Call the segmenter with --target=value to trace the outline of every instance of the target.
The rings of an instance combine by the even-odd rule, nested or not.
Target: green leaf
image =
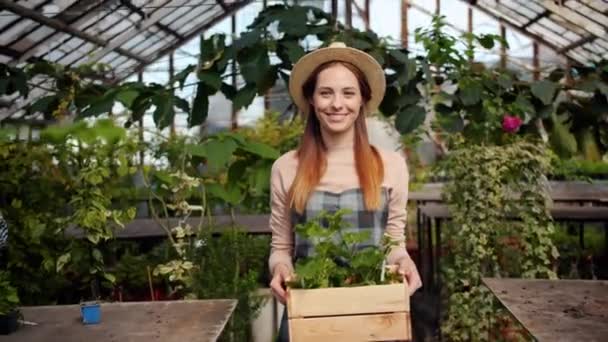
[[[392,86],[386,88],[385,95],[379,107],[380,110],[384,116],[389,117],[393,115],[398,111],[399,107],[397,103],[400,96],[398,89]]]
[[[384,65],[385,61],[384,59],[382,50],[376,49],[375,50],[369,51],[368,54],[372,56],[381,66]]]
[[[122,103],[125,107],[130,108],[133,104],[134,100],[136,99],[139,94],[139,91],[134,89],[128,89],[128,88],[118,92],[116,95],[116,100]]]
[[[101,114],[109,113],[111,111],[114,104],[114,97],[105,97],[105,96],[97,102],[93,103],[86,109],[80,113],[80,117],[86,117],[97,116]]]
[[[153,118],[155,123],[158,128],[162,129],[169,126],[172,122],[175,114],[173,107],[173,95],[165,92],[152,97],[152,102],[156,107],[156,108],[153,114]]]
[[[442,129],[449,133],[453,133],[460,132],[464,129],[464,122],[462,118],[458,115],[453,113],[450,115],[443,115],[436,118],[438,123]]]
[[[550,135],[549,139],[553,149],[556,153],[563,158],[568,158],[576,154],[578,148],[576,138],[562,122],[557,116],[553,116],[553,128]]]
[[[280,17],[280,21],[278,26],[278,30],[292,36],[302,37],[306,35],[307,31],[307,11],[304,7],[294,6],[289,9],[288,11],[284,11]]]
[[[156,93],[149,92],[145,92],[139,94],[132,103],[131,110],[132,111],[131,118],[132,121],[138,121],[142,118],[145,113],[152,105],[152,96]]]
[[[264,94],[275,85],[276,82],[278,77],[278,66],[274,65],[276,66],[272,66],[268,69],[267,69],[266,73],[257,83],[257,93],[260,94]]]
[[[486,35],[482,35],[482,36],[478,38],[478,43],[479,41],[480,45],[486,49],[492,49],[494,46],[494,35],[490,35],[488,34]]]
[[[237,183],[243,181],[243,178],[247,170],[250,166],[251,162],[245,159],[241,159],[236,161],[230,165],[228,172],[228,183]]]
[[[416,104],[419,102],[422,97],[419,93],[402,93],[402,95],[398,97],[396,102],[399,107],[405,107]]]
[[[390,49],[389,52],[390,56],[392,57],[399,62],[403,64],[405,64],[409,63],[410,59],[408,59],[408,55],[397,49]]]
[[[27,69],[27,73],[30,78],[31,78],[36,75],[40,74],[49,76],[53,78],[55,78],[56,75],[58,71],[57,70],[58,66],[55,65],[47,61],[41,61],[35,63],[29,68]]]
[[[174,86],[172,85],[176,82],[180,83],[179,84],[179,89],[182,90],[185,82],[190,73],[191,73],[196,69],[196,65],[188,65],[187,67],[178,73],[173,76],[169,82],[170,86]]]
[[[224,167],[231,158],[232,158],[233,154],[237,147],[237,143],[232,139],[227,139],[223,140],[211,140],[205,143],[207,151],[207,161],[211,169],[216,171]]]
[[[533,95],[539,99],[546,105],[548,105],[552,103],[555,94],[558,88],[557,84],[548,80],[535,81],[531,86],[531,91]]]
[[[31,114],[38,113],[36,112],[43,113],[49,112],[52,110],[58,105],[58,100],[56,95],[49,95],[39,99],[30,106],[27,111]]]
[[[168,185],[172,185],[173,183],[173,179],[169,173],[165,171],[157,171],[153,173],[154,178],[155,178],[161,182]]]
[[[222,80],[221,76],[218,72],[211,70],[204,70],[200,72],[199,71],[198,77],[200,81],[206,84],[209,88],[213,90],[213,93],[209,93],[209,95],[211,95],[218,90],[219,90],[222,84]]]
[[[185,152],[190,155],[200,157],[206,158],[208,154],[207,153],[207,146],[203,144],[189,144],[185,145]]]
[[[299,45],[298,41],[290,40],[281,40],[279,42],[278,51],[279,55],[283,52],[287,57],[289,62],[295,64],[305,53],[304,49]]]
[[[262,158],[271,159],[273,160],[278,158],[280,154],[277,150],[270,146],[263,143],[258,142],[254,141],[247,141],[247,143],[239,146],[240,148]]]
[[[231,46],[225,48],[222,55],[221,59],[218,60],[216,64],[217,66],[216,70],[222,75],[225,71],[227,67],[229,62],[234,60],[235,56],[235,47],[231,45]]]
[[[238,90],[236,94],[233,99],[234,110],[238,110],[244,107],[248,107],[254,99],[257,91],[255,84],[247,84],[246,86]]]
[[[116,277],[113,275],[109,273],[105,273],[104,271],[103,276],[103,277],[111,283],[114,284],[116,281]]]
[[[406,64],[407,82],[413,80],[417,73],[417,64],[415,59],[408,59],[407,63]]]
[[[259,83],[266,75],[270,66],[270,60],[266,48],[262,46],[256,46],[258,47],[242,51],[239,55],[238,61],[242,77],[248,83]]]
[[[69,252],[62,255],[57,259],[56,268],[56,272],[59,273],[61,272],[66,264],[70,262],[71,258],[71,253]]]
[[[221,185],[217,183],[207,184],[207,191],[211,194],[225,201],[230,204],[235,205],[239,204],[242,199],[243,195],[239,189],[235,186],[228,185],[229,189],[226,189]]]
[[[188,101],[177,96],[173,96],[173,100],[174,106],[178,108],[185,113],[190,114],[190,106],[188,102]]]
[[[257,44],[261,39],[261,33],[259,30],[255,29],[254,30],[247,32],[242,33],[239,39],[234,42],[234,47],[238,50],[251,47]]]
[[[521,112],[527,113],[531,116],[533,116],[536,112],[536,108],[535,110],[534,106],[523,93],[518,93],[516,99],[514,103]]]
[[[117,127],[111,119],[99,119],[94,123],[93,129],[97,135],[101,138],[105,139],[106,141],[111,143],[115,143],[123,139],[127,136],[126,130],[120,127]]]
[[[250,184],[253,184],[254,192],[259,195],[264,194],[270,187],[270,174],[271,170],[270,166],[263,167],[258,165],[254,170],[253,176],[251,180]]]
[[[200,48],[201,55],[200,56],[200,62],[201,68],[205,70],[210,69],[214,66],[216,62],[222,58],[225,47],[225,34],[214,34],[207,39],[201,39]]]
[[[209,103],[208,96],[209,98],[209,90],[205,84],[199,82],[196,95],[193,101],[192,111],[188,118],[188,126],[191,127],[202,124],[206,119],[208,115]]]
[[[546,105],[537,110],[536,109],[537,115],[538,117],[544,119],[550,118],[553,113],[554,110],[553,105]]]
[[[401,110],[397,113],[395,124],[397,130],[402,134],[410,133],[423,123],[425,119],[426,115],[425,109],[419,106],[415,105]]]
[[[481,84],[477,81],[465,78],[459,82],[459,96],[463,104],[466,106],[474,105],[480,101],[483,88]]]
[[[507,74],[500,74],[497,79],[497,83],[503,88],[506,89],[510,89],[513,85],[513,81],[511,77]]]
[[[93,259],[99,262],[102,262],[103,260],[103,256],[100,250],[96,248],[93,248],[92,253]]]
[[[231,85],[226,83],[222,83],[220,90],[224,95],[227,99],[231,100],[233,99],[237,92],[236,88],[235,87]]]

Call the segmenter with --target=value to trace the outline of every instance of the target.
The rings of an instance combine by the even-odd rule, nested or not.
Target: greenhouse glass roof
[[[603,59],[608,59],[608,1],[604,0],[471,0],[467,1],[481,11],[493,17],[512,28],[529,36],[536,41],[577,62],[585,64]]]
[[[111,66],[115,73],[115,79],[119,80],[142,70],[148,65],[174,50],[231,14],[248,4],[252,0],[46,0],[30,0],[24,1],[0,0],[0,62],[14,65],[41,60],[45,60],[68,66],[77,66],[82,64],[98,62]],[[0,119],[22,108],[25,103],[13,103],[9,107],[0,110]],[[28,100],[34,98],[45,91],[35,89]],[[39,86],[44,87],[44,80],[40,80]]]

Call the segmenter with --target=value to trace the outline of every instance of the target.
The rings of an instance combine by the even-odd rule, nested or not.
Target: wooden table
[[[441,287],[439,272],[442,243],[442,222],[452,219],[447,205],[436,203],[421,205],[418,209],[420,219],[417,225],[419,250],[420,270],[423,282],[426,291],[438,291]],[[561,204],[550,207],[550,213],[553,219],[558,222],[587,222],[604,223],[606,242],[608,243],[608,212],[608,206],[568,206]],[[584,229],[579,229],[579,242],[584,249]]]
[[[554,202],[575,203],[583,203],[604,204],[608,203],[608,181],[602,180],[591,183],[582,181],[549,181],[549,194]],[[421,189],[413,190],[409,192],[408,199],[415,202],[443,202],[442,194],[444,183],[438,182],[436,183],[427,183],[423,185]]]
[[[35,342],[41,341],[50,342],[148,342],[161,341],[165,342],[216,341],[223,330],[237,304],[237,300],[220,300],[194,300],[172,301],[105,303],[101,305],[101,323],[94,325],[85,325],[81,324],[80,305],[66,305],[25,307],[21,308],[25,320],[39,324],[35,326],[21,326],[17,332],[5,337],[0,337],[0,341],[13,342],[22,341]]]
[[[494,294],[506,308],[525,328],[536,340],[556,342],[563,341],[573,341],[600,342],[608,340],[608,281],[578,280],[545,280],[484,278],[483,282]]]

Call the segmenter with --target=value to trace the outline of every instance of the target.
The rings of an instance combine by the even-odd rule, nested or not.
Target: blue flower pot
[[[82,303],[81,306],[81,313],[83,324],[96,324],[100,323],[101,319],[101,309],[99,303]]]

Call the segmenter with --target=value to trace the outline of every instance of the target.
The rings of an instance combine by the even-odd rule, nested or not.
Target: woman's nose
[[[332,108],[337,110],[342,109],[343,105],[343,100],[341,96],[337,95],[333,97],[331,104]]]

